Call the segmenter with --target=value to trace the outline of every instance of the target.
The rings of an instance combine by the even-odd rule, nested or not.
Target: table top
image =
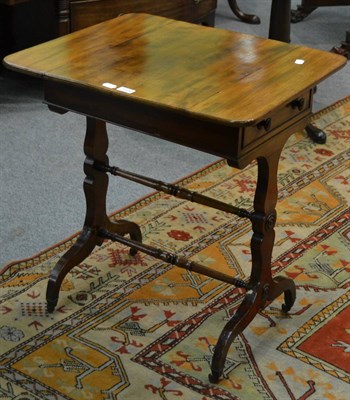
[[[344,57],[327,52],[220,29],[205,27],[145,14],[126,14],[119,17],[16,53],[5,58],[4,63],[8,68],[24,73],[44,78],[48,80],[91,89],[96,92],[105,92],[112,97],[126,96],[132,101],[150,104],[157,108],[174,110],[192,114],[198,118],[214,120],[226,125],[241,126],[253,125],[270,112],[289,102],[307,89],[313,87],[346,64]]]

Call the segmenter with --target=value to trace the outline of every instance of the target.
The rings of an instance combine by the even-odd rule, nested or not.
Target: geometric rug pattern
[[[328,138],[325,145],[314,144],[302,131],[293,135],[284,148],[279,167],[279,192],[275,245],[273,253],[273,273],[293,278],[297,287],[296,303],[287,315],[281,312],[282,297],[267,305],[233,343],[227,357],[223,378],[217,385],[208,382],[209,368],[216,342],[226,322],[234,313],[243,297],[243,291],[205,276],[178,268],[141,253],[131,257],[123,245],[106,241],[65,277],[55,313],[47,314],[45,296],[48,275],[58,259],[76,240],[77,234],[31,258],[9,264],[0,274],[0,399],[116,399],[120,400],[151,399],[227,400],[232,399],[311,399],[344,400],[349,398],[350,356],[350,98],[346,98],[314,116],[314,124],[325,130]],[[247,220],[161,193],[153,193],[112,215],[112,219],[129,219],[140,225],[145,243],[180,254],[209,267],[242,279],[250,275],[250,253],[251,223]],[[256,163],[252,163],[242,171],[228,167],[225,161],[219,161],[180,181],[180,185],[228,203],[251,210],[257,175]]]

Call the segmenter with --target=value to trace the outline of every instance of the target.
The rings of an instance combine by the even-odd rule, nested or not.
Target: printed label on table
[[[118,88],[117,87],[117,91],[120,91],[126,93],[131,94],[135,92],[135,90],[122,86]]]
[[[101,85],[107,88],[113,89],[117,88],[117,85],[107,82],[106,82]]]

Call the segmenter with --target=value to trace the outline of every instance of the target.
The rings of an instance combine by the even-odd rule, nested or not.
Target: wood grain
[[[136,90],[130,97],[136,101],[157,103],[160,107],[170,107],[240,125],[248,125],[301,94],[308,87],[312,87],[345,64],[345,58],[328,52],[292,45],[235,32],[199,26],[145,14],[126,14],[115,19],[96,25],[5,58],[5,64],[10,68],[48,79],[61,80],[83,86],[89,86],[99,91],[108,91],[113,96],[125,96],[124,93],[104,88],[101,84],[108,82]],[[305,60],[303,65],[294,64],[296,59]]]

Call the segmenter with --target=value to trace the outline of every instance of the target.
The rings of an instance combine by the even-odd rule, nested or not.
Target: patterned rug
[[[116,243],[106,242],[80,265],[74,268],[64,281],[56,311],[52,314],[46,313],[45,294],[48,275],[60,256],[76,240],[76,235],[30,259],[8,265],[1,273],[0,340],[0,399],[117,399],[121,400],[150,399],[222,400],[235,399],[337,399],[348,399],[350,376],[350,240],[349,206],[350,176],[349,162],[350,126],[350,97],[315,115],[315,124],[326,130],[328,137],[327,145],[316,145],[301,132],[290,138],[283,151],[279,172],[278,220],[273,258],[273,272],[293,278],[297,286],[297,301],[288,316],[281,313],[282,297],[276,300],[263,310],[234,342],[228,354],[223,378],[218,385],[209,384],[208,377],[213,350],[222,328],[235,311],[243,296],[242,291],[226,284],[167,264],[140,253],[133,257],[129,256],[128,249]],[[219,211],[177,199],[165,194],[154,193],[112,216],[132,220],[141,226],[145,242],[186,256],[193,260],[240,278],[250,275],[250,222]],[[182,186],[251,210],[256,178],[256,166],[254,162],[242,171],[231,169],[222,160],[181,181]]]

